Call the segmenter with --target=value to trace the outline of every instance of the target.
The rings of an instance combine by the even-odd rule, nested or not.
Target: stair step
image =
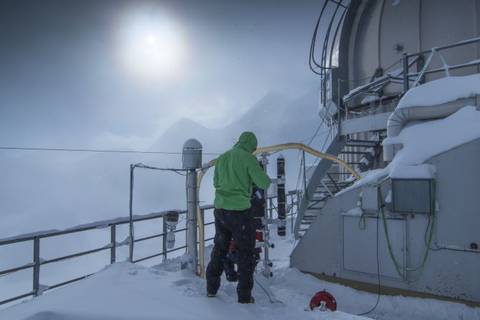
[[[351,139],[353,140],[349,140],[346,142],[346,146],[353,147],[351,146],[358,147],[375,147],[380,143],[376,141],[366,140],[357,140]]]
[[[339,153],[342,154],[357,154],[362,155],[370,153],[369,151],[353,151],[343,150],[343,151]]]

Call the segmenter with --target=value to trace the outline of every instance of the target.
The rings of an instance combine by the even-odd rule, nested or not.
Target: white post
[[[202,146],[200,142],[194,139],[189,139],[184,143],[183,150],[183,168],[188,170],[186,177],[186,190],[187,212],[187,216],[186,229],[187,227],[186,239],[188,262],[189,269],[196,273],[198,261],[197,248],[197,214],[198,200],[197,177],[197,169],[201,168],[202,164]]]

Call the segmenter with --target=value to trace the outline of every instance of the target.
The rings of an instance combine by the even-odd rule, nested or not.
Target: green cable
[[[430,209],[431,220],[431,224],[427,225],[427,230],[429,229],[428,239],[423,257],[422,262],[418,267],[412,268],[406,268],[405,271],[415,271],[423,269],[427,261],[429,252],[433,237],[433,232],[435,224],[435,214],[436,192],[436,184],[435,180],[432,180],[431,198]],[[406,275],[403,274],[401,266],[398,262],[394,255],[388,231],[388,228],[385,216],[383,198],[380,186],[378,189],[380,205],[380,209],[379,210],[382,218],[387,244],[388,251],[397,272],[400,275],[402,279],[406,279]]]
[[[366,216],[364,211],[363,210],[359,220],[358,225],[358,226],[360,230],[365,230],[367,226],[366,221]]]

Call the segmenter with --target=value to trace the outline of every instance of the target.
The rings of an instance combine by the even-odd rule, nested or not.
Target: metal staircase
[[[350,173],[331,161],[327,160],[321,160],[315,168],[311,177],[308,181],[307,187],[301,200],[295,225],[295,237],[298,238],[302,237],[321,212],[328,199],[353,184]],[[326,151],[328,153],[340,157],[358,171],[365,171],[371,169],[374,164],[375,153],[379,152],[380,144],[379,140],[359,140],[337,135],[331,142]]]

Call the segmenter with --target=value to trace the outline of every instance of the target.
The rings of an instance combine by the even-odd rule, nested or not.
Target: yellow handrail
[[[301,143],[286,143],[266,147],[258,148],[254,151],[253,155],[273,153],[284,150],[293,149],[301,150],[319,158],[330,160],[337,163],[343,167],[357,179],[362,178],[349,164],[335,156],[330,154],[321,152]],[[199,269],[197,273],[200,277],[205,278],[205,248],[204,221],[200,206],[197,206],[197,220],[199,240]],[[208,169],[215,165],[216,159],[213,159],[206,164],[202,169],[198,171],[197,182],[197,191],[199,192],[203,178]]]

